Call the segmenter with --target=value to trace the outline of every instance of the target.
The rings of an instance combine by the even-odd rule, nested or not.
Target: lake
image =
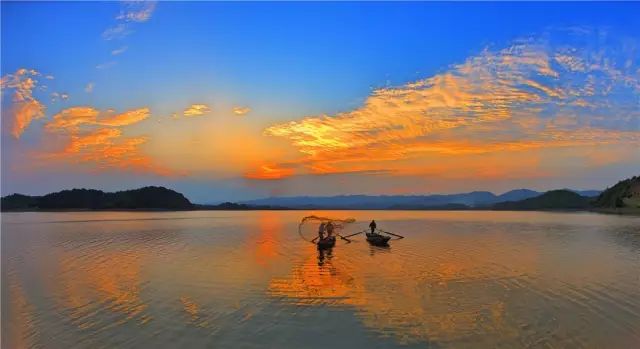
[[[190,212],[108,212],[2,213],[2,348],[70,348],[211,347],[222,348],[439,348],[590,347],[623,348],[640,347],[640,217],[577,213],[452,211],[198,211]],[[388,248],[370,246],[360,234],[350,243],[340,240],[332,250],[320,251],[306,240],[313,238],[317,225],[298,225],[302,218],[311,214],[334,218],[356,218],[356,223],[345,225],[343,235],[363,230],[373,217],[383,229],[406,236],[391,242]]]

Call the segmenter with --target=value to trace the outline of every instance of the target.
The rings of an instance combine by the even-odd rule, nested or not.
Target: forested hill
[[[167,209],[176,210],[191,209],[195,206],[185,197],[181,193],[162,187],[149,186],[138,189],[121,191],[110,193],[92,189],[79,189],[65,190],[41,196],[30,196],[18,194],[9,195],[1,199],[1,211],[24,210],[53,210],[76,209],[97,210],[120,209]]]
[[[640,176],[636,176],[621,181],[602,192],[594,201],[593,206],[601,208],[624,208],[626,207],[640,209]]]
[[[510,201],[498,203],[493,206],[493,209],[498,210],[543,210],[566,209],[584,209],[589,208],[591,199],[568,190],[552,190],[538,196],[518,201]]]

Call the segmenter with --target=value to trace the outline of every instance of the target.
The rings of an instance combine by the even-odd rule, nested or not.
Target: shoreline
[[[83,209],[79,208],[67,209],[41,209],[19,210],[2,210],[1,213],[17,213],[38,212],[53,213],[57,212],[61,213],[82,212],[185,212],[208,211],[223,211],[227,212],[242,211],[312,211],[316,210],[323,211],[426,211],[430,212],[435,211],[447,211],[454,212],[475,211],[498,212],[539,212],[562,213],[570,213],[585,212],[616,215],[636,215],[640,216],[640,208],[625,207],[623,208],[602,208],[580,209],[551,209],[521,210],[499,210],[486,208],[448,209],[426,209],[422,208],[410,209],[395,209],[373,208],[330,208],[314,207],[312,208],[254,208],[232,209],[213,209],[205,208],[183,209],[148,208],[128,209]]]

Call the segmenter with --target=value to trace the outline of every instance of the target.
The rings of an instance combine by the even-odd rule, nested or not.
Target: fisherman
[[[330,237],[333,235],[334,227],[333,223],[330,220],[326,225],[327,236]]]
[[[377,227],[377,225],[375,221],[376,220],[372,220],[370,224],[369,225],[372,234],[374,233]]]
[[[326,222],[322,222],[319,227],[318,235],[320,240],[324,239],[325,223]]]

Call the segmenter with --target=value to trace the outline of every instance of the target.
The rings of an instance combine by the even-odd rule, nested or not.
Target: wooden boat
[[[330,248],[334,246],[336,242],[336,237],[334,236],[329,236],[331,237],[326,237],[317,241],[317,244],[318,248]]]
[[[377,233],[366,232],[366,238],[369,243],[376,246],[387,246],[389,241],[391,237],[386,235],[382,235]]]

